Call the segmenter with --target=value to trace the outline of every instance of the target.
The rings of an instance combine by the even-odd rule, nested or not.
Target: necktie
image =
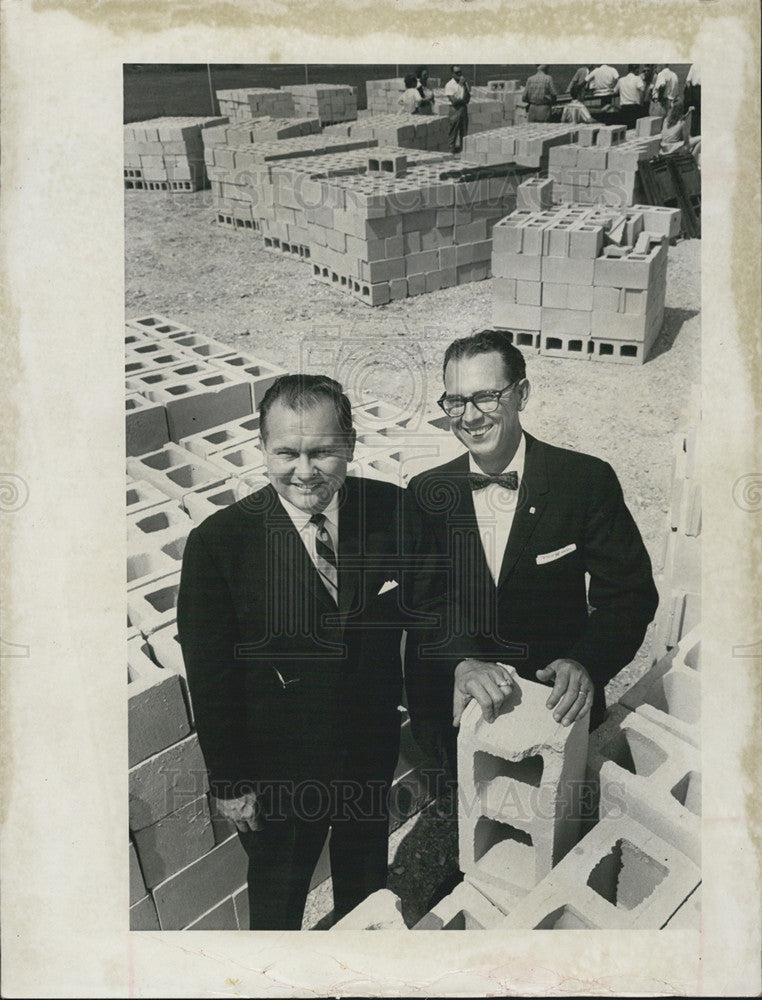
[[[316,567],[322,579],[334,602],[338,604],[338,571],[336,554],[331,537],[325,525],[326,519],[324,514],[316,513],[310,518],[310,522],[316,526]]]
[[[518,475],[516,471],[512,471],[502,474],[489,476],[476,473],[468,473],[468,483],[472,491],[476,491],[485,488],[491,484],[496,484],[507,489],[514,490],[518,490]]]

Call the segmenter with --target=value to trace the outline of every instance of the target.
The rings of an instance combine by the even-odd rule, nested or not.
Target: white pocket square
[[[387,580],[382,586],[379,591],[377,597],[397,587],[398,586],[398,582],[394,580]]]
[[[564,547],[548,553],[537,555],[536,562],[539,566],[556,560],[576,550],[576,543],[572,543]]]

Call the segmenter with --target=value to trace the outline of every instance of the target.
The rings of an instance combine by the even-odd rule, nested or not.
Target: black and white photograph
[[[525,11],[512,37],[503,12],[465,7],[461,42],[439,9],[423,31],[400,38],[366,8],[367,32],[317,15],[261,17],[234,4],[139,16],[115,7],[5,11],[5,64],[18,76],[29,23],[41,24],[40,79],[3,77],[3,204],[11,410],[2,499],[9,582],[1,604],[8,832],[2,843],[4,993],[21,996],[232,996],[727,995],[759,988],[759,867],[752,834],[759,777],[758,439],[759,329],[759,147],[748,140],[759,124],[759,12],[666,0],[673,20],[648,33],[620,4],[572,26],[552,4],[549,24]],[[467,931],[450,940],[411,931]]]

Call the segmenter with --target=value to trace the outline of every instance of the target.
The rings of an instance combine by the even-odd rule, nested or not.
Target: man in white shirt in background
[[[467,132],[468,124],[468,104],[470,100],[470,90],[460,66],[452,65],[451,70],[452,76],[445,86],[444,91],[451,105],[449,113],[449,140],[451,153],[459,153],[462,149],[463,140]]]
[[[658,68],[658,72],[653,84],[652,97],[649,111],[652,116],[665,116],[678,95],[679,87],[677,75],[665,64],[661,64]]]
[[[619,77],[617,70],[608,64],[602,64],[589,73],[586,79],[586,86],[597,96],[601,96],[612,92]]]
[[[645,84],[643,79],[638,72],[638,65],[629,63],[627,74],[617,80],[613,92],[618,95],[623,122],[628,128],[634,127],[635,121],[644,114],[643,103]]]

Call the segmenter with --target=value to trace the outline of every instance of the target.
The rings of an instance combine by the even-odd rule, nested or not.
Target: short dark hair
[[[404,85],[406,89],[416,88],[418,83],[418,77],[413,74],[408,74],[404,76]]]
[[[446,348],[443,364],[443,377],[449,362],[472,357],[485,353],[496,352],[501,356],[506,374],[511,383],[526,377],[526,367],[524,358],[521,352],[511,343],[512,335],[509,331],[493,329],[486,329],[468,337],[455,340]]]
[[[273,405],[279,401],[294,411],[302,411],[311,407],[322,401],[327,401],[334,409],[341,432],[347,435],[352,433],[353,427],[351,405],[340,383],[326,375],[290,374],[279,377],[266,391],[261,401],[259,411],[261,440],[265,442],[267,434],[267,416]]]
[[[424,72],[428,73],[428,66],[421,66],[416,69],[416,78],[419,80]]]
[[[628,74],[637,74],[638,72],[638,64],[628,64]]]
[[[457,69],[458,72],[462,72],[462,67],[458,64],[453,64],[450,69],[451,73],[454,75]]]

